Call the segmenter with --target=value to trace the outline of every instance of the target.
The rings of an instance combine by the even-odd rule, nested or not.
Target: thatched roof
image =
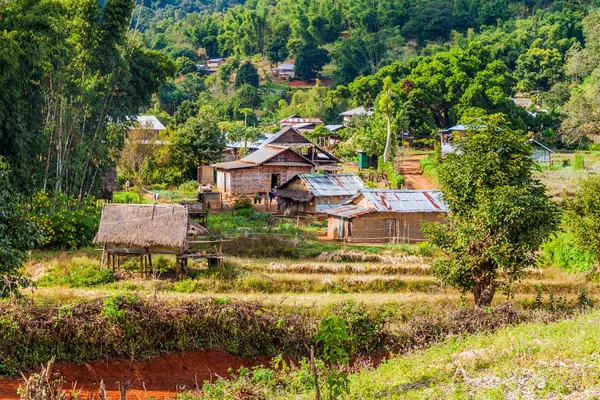
[[[93,243],[103,243],[112,247],[158,248],[171,250],[180,253],[186,250],[187,246],[188,220],[188,213],[185,206],[177,205],[153,205],[131,204],[104,204],[98,232]]]

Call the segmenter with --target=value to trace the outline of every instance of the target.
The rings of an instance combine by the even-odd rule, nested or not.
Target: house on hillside
[[[283,63],[276,67],[277,68],[272,69],[272,74],[277,77],[279,78],[286,79],[291,79],[295,77],[295,65],[292,63]]]
[[[360,190],[364,188],[364,182],[355,174],[349,173],[347,174],[299,174],[283,184],[276,191],[278,199],[278,214],[286,216],[293,216],[303,213],[317,214],[339,206],[343,204],[350,199]]]
[[[212,68],[210,68],[205,64],[195,64],[197,69],[199,73],[207,75],[210,74],[216,73],[216,70]]]
[[[348,123],[353,117],[363,115],[367,115],[369,116],[373,114],[373,111],[370,109],[368,110],[363,107],[359,107],[354,109],[352,109],[339,114],[343,119],[343,124],[347,126]]]
[[[226,58],[214,58],[212,59],[208,59],[206,62],[206,67],[212,69],[217,68],[222,65],[226,62]]]
[[[315,163],[292,148],[270,144],[262,147],[253,153],[237,161],[226,162],[212,165],[216,170],[216,189],[227,197],[232,197],[238,195],[254,194],[258,192],[265,193],[272,191],[283,183],[300,173],[314,173]]]
[[[325,211],[328,216],[328,238],[342,240],[350,242],[393,243],[415,243],[425,239],[421,230],[421,222],[442,222],[448,210],[447,206],[443,203],[440,192],[434,191],[404,190],[371,190],[363,189],[342,206]]]
[[[479,129],[476,127],[460,124],[462,125],[457,125],[445,130],[437,131],[440,135],[441,145],[441,155],[444,156],[457,150],[453,142],[454,140],[459,139],[470,129]],[[529,140],[534,149],[532,156],[532,159],[538,163],[549,164],[552,162],[552,155],[554,152],[546,146],[534,139]]]
[[[304,118],[298,115],[299,114],[294,114],[280,121],[279,124],[281,128],[288,127],[293,127],[299,130],[313,130],[318,125],[324,125],[324,123],[321,119],[317,118]]]
[[[292,148],[306,158],[315,163],[317,169],[332,171],[341,169],[337,165],[340,161],[334,156],[317,145],[303,135],[294,127],[289,126],[282,129],[272,137],[266,140],[260,147],[274,145]]]
[[[159,134],[167,128],[160,122],[156,116],[152,115],[140,115],[129,118],[130,122],[130,127],[129,132],[136,132],[143,131],[153,135],[158,138]]]

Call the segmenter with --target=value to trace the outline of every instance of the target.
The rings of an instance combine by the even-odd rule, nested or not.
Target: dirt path
[[[402,163],[399,172],[405,177],[405,184],[408,189],[419,190],[435,189],[436,187],[430,179],[422,175],[420,168],[420,160],[426,156],[422,154],[417,155],[411,155],[406,157]]]
[[[236,371],[241,367],[251,367],[263,364],[269,366],[270,358],[250,359],[235,356],[224,352],[211,350],[184,353],[176,353],[159,357],[149,361],[132,361],[121,358],[111,358],[107,360],[98,360],[83,364],[63,363],[56,363],[53,370],[65,378],[66,382],[62,388],[66,390],[71,390],[76,382],[76,390],[83,399],[98,397],[99,381],[103,380],[110,399],[116,399],[120,398],[117,382],[130,382],[130,389],[127,397],[132,399],[147,398],[163,399],[176,397],[179,388],[193,388],[197,385],[202,386],[203,381],[230,376],[229,368]],[[17,392],[20,382],[19,380],[0,379],[0,399],[19,399]]]

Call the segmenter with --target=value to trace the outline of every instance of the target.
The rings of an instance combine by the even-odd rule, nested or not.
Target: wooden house
[[[279,124],[281,128],[289,127],[293,127],[298,130],[302,129],[306,130],[313,129],[318,125],[324,125],[324,123],[321,119],[317,118],[306,118],[302,117],[297,114],[294,114],[280,121]]]
[[[278,200],[278,214],[286,216],[293,216],[304,213],[315,214],[322,213],[333,208],[338,207],[350,199],[360,190],[364,188],[364,183],[357,175],[349,173],[350,174],[300,174],[292,178],[277,189],[276,193]]]
[[[272,70],[273,75],[280,78],[284,78],[291,79],[295,77],[295,65],[292,63],[283,63],[278,66]]]
[[[340,113],[341,118],[342,117],[344,126],[345,125],[347,125],[351,119],[357,116],[365,115],[369,116],[373,114],[373,111],[369,109],[369,110],[365,109],[365,107],[359,107],[354,109],[353,109]]]
[[[206,67],[212,69],[217,68],[222,65],[226,62],[226,59],[224,58],[214,58],[212,59],[208,59],[206,62],[205,68]]]
[[[93,243],[103,244],[102,267],[106,263],[114,270],[120,269],[120,258],[139,257],[140,263],[140,272],[147,273],[152,267],[152,254],[171,254],[176,256],[178,273],[183,273],[188,259],[195,259],[204,258],[219,262],[223,259],[222,250],[211,253],[195,249],[194,241],[189,240],[196,236],[209,234],[207,229],[189,219],[187,207],[181,205],[111,204],[104,204],[98,231]]]
[[[100,190],[100,199],[105,200],[109,202],[113,202],[113,193],[119,191],[123,190],[121,186],[118,181],[117,170],[113,168],[106,172],[106,173],[102,179]]]
[[[318,170],[338,170],[337,164],[339,164],[339,160],[331,154],[320,147],[303,135],[295,128],[291,126],[285,127],[276,134],[262,143],[261,147],[274,145],[291,148],[315,164]]]
[[[442,222],[449,208],[442,202],[440,192],[434,191],[402,190],[369,190],[363,189],[344,205],[324,212],[328,215],[328,238],[342,240],[350,242],[393,243],[413,243],[424,240],[421,228],[421,222]]]
[[[315,163],[291,148],[274,145],[267,145],[239,160],[212,165],[217,171],[216,189],[227,197],[246,194],[265,193],[269,192],[299,173],[314,173]]]

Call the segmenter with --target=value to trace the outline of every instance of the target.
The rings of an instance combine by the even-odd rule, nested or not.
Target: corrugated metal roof
[[[369,207],[380,212],[448,212],[449,210],[446,204],[442,201],[441,192],[437,191],[401,190],[361,190],[350,202],[356,200],[362,194],[369,203]]]
[[[148,115],[144,116],[134,116],[135,121],[139,124],[140,129],[161,130],[166,130],[165,126],[160,122],[156,116],[152,115]]]
[[[240,160],[236,161],[227,162],[223,163],[211,164],[211,166],[219,169],[223,169],[227,170],[236,169],[250,168],[255,167],[255,164],[246,163]]]
[[[241,159],[241,161],[254,164],[259,165],[265,162],[283,152],[288,149],[281,147],[270,146],[266,146],[260,148],[256,151]]]
[[[275,70],[280,71],[294,71],[295,67],[295,65],[291,63],[283,63],[276,67]]]
[[[338,207],[329,210],[325,210],[324,213],[332,216],[336,216],[346,218],[353,218],[361,215],[370,213],[375,211],[375,210],[354,205],[346,205]]]
[[[330,174],[326,175],[320,174],[299,174],[298,176],[305,184],[313,195],[317,197],[342,196],[354,196],[358,191],[364,187],[364,183],[356,174]]]
[[[372,115],[374,111],[370,110],[367,110],[363,107],[359,107],[354,109],[348,110],[340,114],[342,116],[354,116],[367,114],[368,115]]]

